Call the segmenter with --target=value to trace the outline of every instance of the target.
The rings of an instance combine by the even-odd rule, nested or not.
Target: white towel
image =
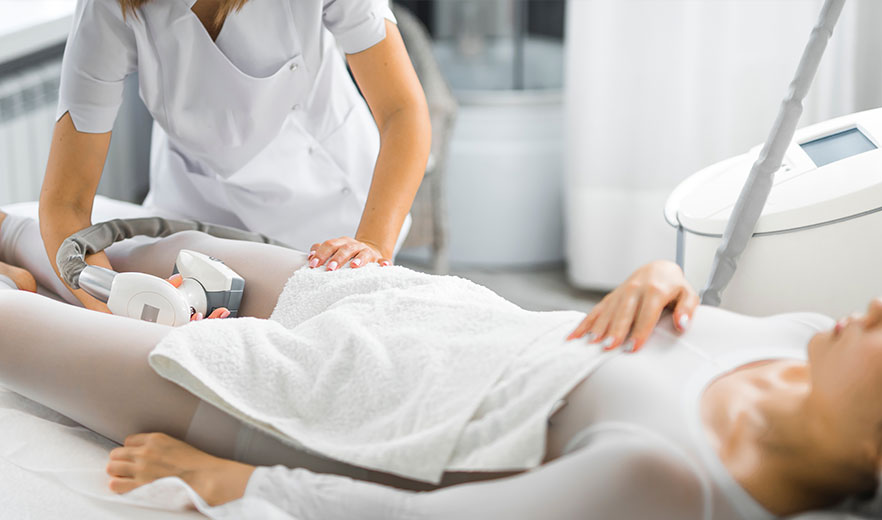
[[[601,359],[596,348],[562,340],[584,315],[576,312],[528,312],[464,278],[425,275],[398,267],[369,266],[332,272],[302,268],[290,278],[270,319],[206,320],[175,329],[150,354],[150,363],[156,372],[210,403],[290,443],[351,464],[437,484],[446,469],[477,470],[531,468],[542,461],[546,420],[553,404],[570,390]],[[543,366],[542,374],[531,378],[531,368]]]

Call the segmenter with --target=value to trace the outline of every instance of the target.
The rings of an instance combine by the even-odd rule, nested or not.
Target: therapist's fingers
[[[346,244],[345,237],[328,240],[311,249],[316,252],[308,262],[309,268],[313,268],[324,265],[342,245]]]
[[[337,249],[330,259],[327,264],[327,268],[329,271],[333,271],[344,265],[356,256],[360,251],[364,249],[363,245],[357,242],[348,242]]]
[[[373,243],[349,237],[342,237],[337,239],[328,240],[320,244],[314,244],[310,251],[309,268],[315,268],[326,264],[327,271],[334,271],[348,264],[353,268],[361,267],[376,262],[381,265],[391,265],[391,261],[383,257],[379,247]]]
[[[378,256],[375,251],[374,251],[369,248],[365,248],[360,251],[350,260],[349,264],[351,268],[357,268],[362,267],[378,260]]]
[[[206,319],[224,319],[230,316],[231,312],[227,308],[223,307],[219,307],[212,312]]]
[[[341,237],[334,239],[328,240],[319,245],[315,250],[315,253],[308,264],[311,268],[326,265],[328,270],[336,270],[353,256],[357,250],[365,246],[353,238],[349,237]]]

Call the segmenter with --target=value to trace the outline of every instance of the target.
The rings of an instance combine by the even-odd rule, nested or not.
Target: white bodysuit
[[[753,361],[776,359],[805,359],[807,341],[817,332],[833,325],[831,318],[815,314],[791,314],[765,318],[748,317],[713,308],[702,307],[696,312],[691,329],[681,336],[668,325],[668,316],[639,354],[616,353],[592,373],[578,391],[582,399],[579,413],[584,414],[585,428],[570,441],[566,455],[527,473],[499,480],[466,484],[431,492],[415,493],[336,476],[279,466],[257,468],[242,499],[204,512],[214,518],[265,518],[394,520],[399,519],[510,519],[687,520],[758,520],[774,518],[731,478],[707,440],[699,416],[699,401],[706,385],[720,375]]]

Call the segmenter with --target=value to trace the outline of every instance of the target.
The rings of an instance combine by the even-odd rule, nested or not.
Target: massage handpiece
[[[114,314],[167,325],[178,326],[189,322],[192,314],[201,313],[206,316],[221,306],[229,309],[231,317],[236,317],[244,289],[244,279],[218,259],[191,250],[180,250],[175,265],[175,272],[183,276],[183,283],[177,288],[166,280],[148,274],[131,272],[119,273],[97,266],[87,266],[79,276],[79,286],[92,296],[106,302],[110,311]]]

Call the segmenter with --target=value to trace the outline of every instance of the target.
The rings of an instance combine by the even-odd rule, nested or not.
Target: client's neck
[[[849,495],[864,491],[874,480],[875,470],[867,443],[859,442],[825,413],[825,406],[813,399],[807,382],[802,388],[797,384],[790,387],[768,389],[756,402],[756,419],[753,425],[745,428],[745,441],[753,446],[754,459],[758,463],[739,479],[752,495],[770,511],[781,516],[834,505]]]

